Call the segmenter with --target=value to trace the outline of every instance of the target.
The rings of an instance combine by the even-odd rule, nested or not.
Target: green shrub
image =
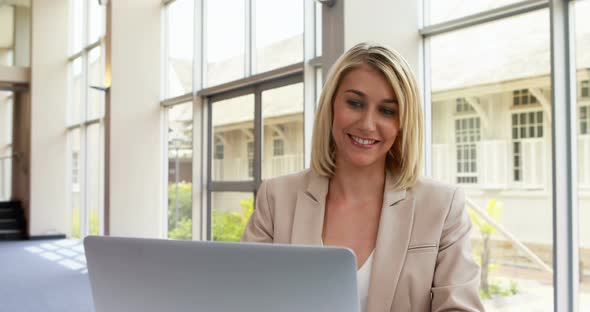
[[[249,219],[254,209],[254,200],[251,199],[240,200],[241,212],[228,211],[222,212],[217,210],[213,210],[213,239],[216,241],[220,241],[239,242]]]
[[[168,238],[175,239],[192,240],[192,183],[186,182],[180,182],[178,185],[178,216],[176,216],[176,185],[172,183],[168,185],[168,214],[167,212],[168,220]],[[175,221],[178,220],[178,225]]]
[[[80,209],[75,207],[72,211],[72,229],[70,237],[80,239]],[[97,209],[90,209],[89,235],[99,235],[99,218]]]

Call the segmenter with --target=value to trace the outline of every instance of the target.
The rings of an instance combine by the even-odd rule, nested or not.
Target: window
[[[224,146],[222,142],[221,141],[217,141],[215,145],[215,154],[214,159],[218,159],[220,160],[224,159]]]
[[[469,118],[463,118],[455,120],[455,132],[457,152],[457,183],[477,183],[477,157],[476,144],[480,139],[480,118],[476,117]]]
[[[208,155],[203,160],[202,169],[207,176],[208,183],[202,186],[207,194],[205,209],[208,213],[197,231],[209,239],[234,241],[237,235],[223,235],[242,226],[235,218],[236,214],[247,213],[254,195],[262,180],[302,170],[304,166],[304,147],[311,144],[310,136],[304,136],[304,126],[313,124],[313,102],[317,99],[322,83],[322,39],[321,20],[323,4],[312,1],[232,0],[222,1],[204,0],[198,3],[202,9],[190,9],[191,0],[164,1],[165,29],[163,42],[164,98],[160,104],[165,107],[184,101],[201,89],[201,100],[194,107],[202,106],[206,122],[194,131],[206,133]],[[191,86],[189,62],[202,67]],[[198,29],[191,39],[185,36],[193,29]],[[225,85],[219,93],[212,86]],[[268,78],[263,74],[272,70],[272,77]],[[202,16],[192,16],[196,11]],[[195,167],[195,175],[201,170]]]
[[[259,73],[300,62],[303,60],[303,11],[304,1],[296,0],[284,0],[280,1],[272,0],[254,0],[255,14],[255,54],[256,72]]]
[[[252,178],[254,175],[254,142],[247,142],[247,149],[248,169],[248,177]]]
[[[457,99],[456,100],[456,112],[459,113],[474,113],[475,111],[473,107],[467,102],[465,98],[459,98]]]
[[[166,29],[165,62],[164,89],[164,97],[169,98],[186,94],[191,92],[193,88],[193,65],[194,23],[194,0],[177,0],[167,5],[165,10],[166,22]]]
[[[535,104],[537,104],[537,100],[534,96],[529,93],[528,89],[524,89],[520,90],[517,90],[513,91],[513,104],[515,107],[524,106]]]
[[[211,124],[212,128],[211,132],[212,148],[210,152],[210,157],[213,158],[211,164],[211,179],[214,181],[249,181],[253,176],[254,147],[253,143],[254,137],[254,94],[249,93],[227,99],[217,100],[213,96],[211,99]],[[223,160],[215,157],[215,139],[224,138]],[[248,148],[248,143],[252,143],[252,148]]]
[[[580,134],[585,135],[590,134],[590,105],[587,105],[580,107]]]
[[[522,181],[523,179],[522,171],[523,167],[523,141],[528,141],[525,139],[539,138],[543,137],[543,111],[532,111],[530,112],[512,113],[512,128],[513,150],[513,165],[514,169],[513,177],[514,181]]]
[[[31,0],[21,0],[19,1],[0,1],[0,66],[11,66],[26,67],[30,66],[30,56],[31,52],[30,48],[31,34]]]
[[[273,156],[280,156],[284,155],[284,140],[280,139],[274,139],[273,142]]]
[[[193,166],[193,103],[190,101],[173,105],[167,109],[168,145],[168,155],[167,160],[168,166],[167,197],[168,201],[167,218],[167,237],[171,239],[188,240],[192,239],[192,228],[193,203],[192,196],[193,182],[192,178]]]
[[[588,304],[590,279],[587,278],[590,271],[590,259],[589,255],[590,245],[590,194],[590,78],[590,39],[590,25],[589,21],[590,11],[590,0],[571,2],[575,23],[574,27],[575,33],[571,36],[575,43],[575,59],[576,76],[579,87],[578,109],[579,117],[579,129],[577,137],[577,154],[577,158],[578,188],[573,190],[576,197],[579,217],[572,221],[578,223],[579,251],[579,273],[584,277],[579,279],[578,308],[580,312],[590,312],[590,304]]]
[[[470,235],[474,254],[482,268],[481,297],[492,299],[483,301],[486,310],[507,312],[513,309],[520,311],[545,310],[553,305],[553,296],[543,296],[542,302],[520,301],[518,294],[543,292],[552,295],[553,227],[552,158],[551,120],[545,111],[551,110],[551,97],[541,100],[533,95],[551,93],[550,37],[550,9],[544,8],[499,18],[496,14],[493,21],[474,19],[464,23],[458,29],[436,24],[422,30],[426,33],[425,46],[429,47],[425,70],[430,88],[430,109],[431,165],[433,177],[454,184],[463,184],[470,214],[475,228]],[[483,5],[482,1],[429,1],[432,15],[436,8],[455,16],[454,11],[461,11]],[[495,224],[499,224],[511,237],[504,236]],[[485,223],[483,213],[492,218],[494,223]],[[512,295],[511,289],[517,289],[518,295]],[[501,1],[487,1],[494,6]]]
[[[303,89],[302,76],[288,76],[254,84],[245,88],[211,96],[209,101],[211,109],[210,131],[209,142],[211,149],[208,156],[210,163],[210,182],[207,191],[209,195],[210,227],[208,233],[216,240],[238,240],[249,214],[253,208],[252,195],[260,185],[261,181],[272,177],[296,172],[303,169]]]
[[[229,0],[225,1],[209,0],[205,0],[205,15],[206,31],[204,34],[204,46],[206,53],[206,73],[204,81],[206,86],[212,86],[224,83],[241,78],[245,77],[246,41],[245,33],[246,25],[246,14],[245,1],[241,0]]]
[[[425,12],[425,19],[427,25],[439,23],[479,13],[483,11],[489,10],[523,1],[526,0],[481,0],[475,1],[453,0],[447,0],[443,1],[435,0],[425,0],[425,4],[428,8]]]
[[[70,13],[69,72],[69,80],[70,92],[68,103],[67,130],[69,134],[69,153],[68,172],[71,188],[70,199],[72,215],[72,229],[70,233],[72,237],[81,238],[87,235],[95,235],[102,234],[104,179],[104,114],[105,92],[90,87],[105,87],[104,37],[105,33],[105,7],[94,0],[70,0]]]
[[[72,154],[72,180],[73,190],[78,190],[79,192],[79,152],[75,151]]]
[[[264,136],[262,150],[262,179],[266,179],[278,176],[294,173],[303,169],[303,83],[298,83],[291,84],[263,91],[261,95],[262,99],[262,114],[264,129]]]

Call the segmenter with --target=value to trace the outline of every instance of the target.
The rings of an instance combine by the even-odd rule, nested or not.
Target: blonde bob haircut
[[[353,69],[363,65],[368,65],[383,74],[390,83],[399,104],[399,114],[400,130],[396,139],[386,157],[386,170],[396,178],[394,186],[399,189],[413,186],[421,172],[423,140],[423,118],[420,98],[416,80],[409,66],[403,57],[397,52],[380,45],[372,43],[361,43],[354,46],[340,57],[333,66],[328,75],[318,103],[318,109],[315,119],[312,140],[311,168],[316,174],[330,177],[334,175],[336,166],[335,159],[336,147],[331,132],[333,120],[333,102],[340,83],[343,77]]]

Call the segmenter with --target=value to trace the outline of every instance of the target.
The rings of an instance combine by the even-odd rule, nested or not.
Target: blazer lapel
[[[310,180],[306,191],[299,191],[297,197],[296,207],[294,215],[291,239],[291,244],[308,245],[321,245],[321,240],[323,228],[326,195],[328,191],[329,181],[327,177],[320,176],[310,171]]]
[[[405,260],[412,230],[414,214],[414,200],[411,196],[407,194],[405,189],[399,190],[394,190],[392,186],[393,182],[393,177],[388,175],[386,181],[383,203],[380,219],[378,234],[369,288],[368,306],[367,312],[390,311],[396,289]]]

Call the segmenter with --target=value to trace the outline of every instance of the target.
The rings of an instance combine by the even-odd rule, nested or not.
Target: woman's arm
[[[268,198],[268,182],[263,182],[260,187],[256,199],[256,205],[254,211],[251,216],[242,237],[242,242],[248,242],[273,243],[273,219]]]
[[[484,311],[478,292],[480,275],[480,268],[474,261],[469,238],[471,223],[464,205],[464,192],[458,188],[454,194],[444,225],[440,242],[433,282],[432,293],[431,311]]]

